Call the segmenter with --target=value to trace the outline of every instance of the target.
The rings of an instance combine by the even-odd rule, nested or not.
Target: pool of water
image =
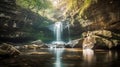
[[[84,50],[77,48],[44,48],[46,49],[42,48],[44,49],[31,50],[27,49],[29,50],[22,50],[23,53],[24,54],[16,57],[7,58],[3,59],[0,59],[0,67],[119,67],[120,63],[120,51],[112,50],[97,50],[99,49],[93,50],[89,50],[91,49]]]
[[[58,48],[56,49],[52,49],[48,51],[54,55],[53,59],[52,57],[50,61],[49,59],[49,63],[46,64],[46,67],[49,67],[47,66],[52,67],[114,67],[112,66],[117,67],[119,67],[120,59],[119,55],[119,51],[103,50],[92,50],[88,49],[84,50],[71,48],[72,49]]]

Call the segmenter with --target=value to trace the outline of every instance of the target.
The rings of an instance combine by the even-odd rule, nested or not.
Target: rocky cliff
[[[105,45],[103,46],[107,45],[110,49],[112,46],[116,46],[120,44],[120,7],[119,9],[120,3],[119,5],[120,1],[118,0],[97,0],[97,2],[93,4],[91,4],[85,11],[84,9],[84,13],[80,18],[80,16],[76,14],[74,17],[76,19],[74,23],[75,25],[73,28],[73,29],[77,29],[80,30],[76,32],[77,35],[77,33],[81,34],[82,32],[84,32],[83,34],[85,34],[85,35],[93,33],[92,34],[93,36],[97,36],[96,38],[97,42],[96,45]],[[76,23],[80,23],[78,27],[78,24],[75,24]],[[85,32],[87,33],[87,34],[86,34],[85,33]],[[89,33],[87,32],[89,31]]]

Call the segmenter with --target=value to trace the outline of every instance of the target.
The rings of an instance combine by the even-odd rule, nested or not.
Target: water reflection
[[[54,49],[50,49],[50,51],[53,55],[54,53],[54,58],[50,60],[52,61],[49,62],[53,61],[50,67],[110,67],[110,63],[111,65],[112,61],[117,61],[115,60],[119,58],[118,54],[119,56],[118,52],[114,51],[103,50],[99,50],[85,49],[84,50],[76,49],[72,48],[74,49],[57,48],[52,48]]]
[[[63,66],[62,61],[62,54],[64,50],[64,48],[54,48],[49,50],[52,51],[55,57],[54,60],[55,58],[54,67],[62,67]]]
[[[118,58],[118,53],[115,51],[113,51],[109,50],[106,54],[104,61],[107,62],[111,61]]]
[[[92,49],[84,49],[83,52],[83,60],[88,63],[91,63],[95,61],[95,57],[94,52]]]

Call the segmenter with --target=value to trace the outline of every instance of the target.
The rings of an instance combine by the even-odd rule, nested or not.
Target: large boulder
[[[40,45],[44,45],[45,44],[41,41],[43,40],[35,40],[37,41],[33,41],[32,44]]]
[[[67,46],[67,47],[80,48],[110,48],[118,46],[120,43],[120,37],[119,39],[120,35],[115,33],[108,30],[96,30],[94,31],[85,32],[82,34],[83,38],[79,39],[72,40]]]
[[[23,48],[26,49],[34,49],[41,48],[42,45],[31,44],[29,45],[24,45]]]
[[[77,39],[70,41],[70,43],[67,43],[69,44],[65,46],[67,47],[78,48],[82,48],[83,39]]]
[[[38,45],[39,48],[48,48],[48,46],[43,42],[41,41],[43,40],[35,40],[37,41],[33,41],[32,44],[33,45]]]
[[[99,48],[100,47],[105,48],[103,47],[110,48],[114,47],[120,44],[120,37],[119,39],[120,35],[115,33],[111,31],[105,30],[97,30],[95,31],[84,32],[83,35],[82,33],[83,37],[87,35],[90,35],[95,38],[95,43],[96,41],[95,46],[95,48]],[[93,41],[93,40],[92,39],[92,41]]]
[[[78,43],[73,47],[76,48],[82,48],[83,40],[85,39],[82,38],[78,40]]]
[[[90,48],[91,50],[94,46],[94,45],[96,42],[95,38],[89,35],[89,37],[88,35],[85,39],[84,37],[83,44],[82,45],[83,49]]]
[[[0,56],[8,55],[9,56],[15,56],[20,54],[22,53],[13,46],[9,44],[4,43],[4,44],[0,46]]]

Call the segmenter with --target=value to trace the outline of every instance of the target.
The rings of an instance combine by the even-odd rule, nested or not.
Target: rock
[[[35,44],[30,44],[32,45],[24,45],[24,49],[35,49],[39,47],[39,46]]]
[[[26,54],[33,55],[39,55],[48,54],[50,53],[44,52],[30,52]]]
[[[41,48],[48,48],[48,46],[46,45],[42,45]]]
[[[112,37],[112,32],[107,30],[96,30],[94,31],[90,31],[82,33],[83,38],[84,37],[88,35],[93,35],[91,36],[95,35],[107,37]]]
[[[48,46],[40,40],[35,40],[37,41],[33,41],[32,44],[37,45],[38,45],[39,48],[48,48]]]
[[[5,44],[1,45],[0,50],[0,55],[4,55],[15,56],[21,54],[21,52],[11,45],[9,44],[3,43]]]
[[[0,56],[7,55],[7,52],[4,50],[0,49]]]
[[[65,48],[71,48],[71,46],[69,45],[65,45]]]
[[[109,48],[111,48],[119,45],[120,43],[120,37],[119,39],[120,35],[111,31],[105,30],[97,30],[93,31],[85,32],[82,34],[83,38],[79,39],[72,40],[69,44],[70,45],[65,47],[81,48],[106,48],[104,49]]]
[[[95,38],[91,36],[87,36],[89,37],[84,38],[83,43],[82,45],[83,49],[89,48],[92,49],[93,48],[95,43],[96,43]]]
[[[79,39],[76,39],[71,41],[70,40],[69,46],[72,47],[74,47],[77,43],[78,45]]]
[[[43,48],[47,48],[49,47],[44,44],[45,45],[40,45],[32,44],[30,45],[24,45],[22,49],[34,49]]]
[[[68,45],[70,45],[66,47],[80,48],[82,47],[83,39],[74,39],[76,40],[72,40]]]
[[[79,44],[77,44],[73,47],[78,48],[82,48],[83,40],[85,39],[81,38],[78,43]]]
[[[32,44],[40,45],[44,45],[44,43],[40,40],[35,40],[37,41],[33,41]]]
[[[95,48],[98,48],[101,47],[99,48],[103,47],[101,48],[106,47],[104,48],[108,47],[106,48],[111,48],[116,46],[119,45],[120,40],[119,36],[120,38],[119,34],[115,33],[111,31],[105,30],[98,30],[94,31],[90,31],[87,33],[85,32],[82,34],[84,38],[86,35],[89,35],[93,37],[93,40],[92,40],[94,43],[94,37],[95,39],[96,44],[95,42]]]

